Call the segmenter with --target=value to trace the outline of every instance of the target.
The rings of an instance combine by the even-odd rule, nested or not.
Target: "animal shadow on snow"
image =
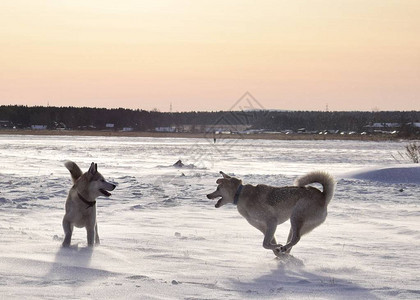
[[[314,272],[305,271],[305,266],[302,260],[291,255],[285,254],[284,257],[279,257],[275,258],[276,264],[270,273],[254,278],[251,282],[239,281],[233,281],[235,288],[245,295],[243,297],[256,296],[254,297],[269,296],[281,297],[283,295],[300,295],[303,297],[312,297],[316,295],[340,295],[349,297],[354,296],[361,299],[379,299],[370,293],[370,291],[354,283],[335,277],[321,275]]]
[[[108,277],[112,273],[107,271],[98,269],[91,268],[90,265],[94,249],[91,247],[79,247],[76,245],[69,247],[60,247],[57,252],[54,260],[48,273],[44,277],[44,283],[47,285],[63,284],[74,285],[83,285],[100,277]]]

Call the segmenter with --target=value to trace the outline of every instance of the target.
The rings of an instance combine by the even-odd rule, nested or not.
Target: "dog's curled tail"
[[[314,183],[320,183],[323,187],[323,193],[325,197],[326,204],[328,204],[333,197],[336,184],[335,180],[329,173],[321,171],[314,171],[302,176],[295,181],[295,185],[299,187],[304,187],[309,184]]]
[[[64,163],[65,167],[70,171],[70,173],[74,184],[77,180],[83,173],[76,163],[75,163],[71,161],[67,161]]]

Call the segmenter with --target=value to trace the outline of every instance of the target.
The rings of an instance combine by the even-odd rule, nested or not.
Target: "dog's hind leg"
[[[64,219],[62,223],[65,235],[64,242],[63,240],[62,246],[65,247],[69,247],[71,242],[72,233],[73,229],[73,225],[69,222]]]
[[[96,223],[95,228],[95,244],[98,245],[100,244],[100,241],[98,233],[98,227]]]
[[[292,238],[293,234],[293,230],[291,227],[289,233],[287,240],[286,245],[289,244]],[[290,253],[291,249],[290,247],[289,249],[284,252],[286,253]]]
[[[322,223],[324,219],[322,219],[315,221],[309,222],[311,221],[304,221],[306,222],[291,219],[291,227],[288,238],[287,243],[284,247],[280,248],[282,252],[290,253],[292,247],[298,243],[301,237],[302,236],[310,232]]]

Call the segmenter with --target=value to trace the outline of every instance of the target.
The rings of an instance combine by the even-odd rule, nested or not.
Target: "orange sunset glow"
[[[248,90],[266,109],[311,110],[325,110],[326,106],[331,110],[420,110],[420,1],[413,0],[393,1],[382,0],[254,1],[247,0],[217,1],[112,1],[106,0],[66,1],[4,0],[0,5],[0,105],[30,105],[114,107],[168,111],[172,103],[173,111],[208,110],[226,110]]]

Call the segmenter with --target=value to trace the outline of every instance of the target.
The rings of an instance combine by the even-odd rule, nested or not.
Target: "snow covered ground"
[[[391,157],[404,150],[405,142],[219,140],[215,145],[212,139],[170,139],[106,137],[0,136],[0,299],[55,299],[59,298],[76,299],[263,299],[343,299],[420,298],[420,209],[420,170],[418,165],[399,164]],[[290,185],[296,177],[309,171],[321,169],[331,172],[338,180],[335,198],[331,201],[327,221],[302,239],[292,250],[292,255],[279,259],[262,247],[262,235],[240,216],[233,205],[214,208],[215,201],[209,200],[204,196],[215,189],[219,170],[235,175],[252,184]],[[103,175],[118,185],[110,199],[99,198],[97,202],[99,232],[101,245],[92,249],[86,247],[85,229],[75,229],[72,249],[60,248],[63,237],[61,222],[64,212],[64,203],[71,184],[70,175],[63,165],[65,160],[73,160],[85,171],[93,160]],[[286,223],[278,227],[276,235],[279,242],[285,242],[290,225]],[[171,165],[180,158],[188,167],[176,169]]]

